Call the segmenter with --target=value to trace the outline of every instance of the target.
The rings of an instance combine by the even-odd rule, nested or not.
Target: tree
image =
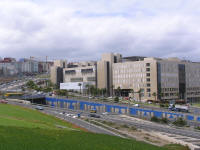
[[[90,95],[90,86],[91,85],[87,84],[85,86],[87,89],[87,94]]]
[[[117,89],[118,96],[121,96],[121,88],[119,86]]]
[[[141,101],[141,94],[142,92],[141,87],[137,92],[139,96],[139,100]]]
[[[155,92],[151,95],[154,96],[156,102],[156,99],[157,93]]]
[[[82,84],[80,83],[78,83],[78,85],[80,88],[80,95],[81,93],[81,88]]]
[[[114,85],[111,86],[112,92],[112,97],[114,93],[114,91],[113,93],[114,89]]]
[[[114,100],[115,103],[118,103],[119,102],[119,98],[117,97],[115,97]]]

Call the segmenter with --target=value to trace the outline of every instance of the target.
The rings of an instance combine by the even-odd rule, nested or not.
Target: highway
[[[164,125],[148,121],[132,117],[123,115],[119,115],[113,114],[103,115],[100,113],[97,114],[100,115],[100,120],[103,120],[116,123],[126,124],[132,126],[134,126],[138,128],[143,129],[147,131],[152,131],[161,132],[169,134],[180,135],[193,138],[200,139],[200,132],[184,128],[180,128],[174,127],[168,125]],[[43,112],[49,114],[53,115],[60,118],[65,119],[65,120],[70,122],[87,129],[92,132],[107,134],[114,135],[114,133],[110,133],[106,130],[98,129],[89,123],[87,123],[76,117],[78,113],[83,113],[80,115],[86,117],[84,118],[92,119],[88,116],[89,114],[89,112],[85,112],[77,110],[77,111],[58,108],[55,108],[47,107],[45,104]],[[19,103],[15,103],[9,102],[12,104],[23,105],[21,106],[28,107],[33,109],[38,105],[28,105]],[[61,113],[64,112],[65,112],[65,114]],[[70,116],[68,115],[69,113],[70,115]],[[99,119],[97,118],[96,118],[94,119]]]
[[[63,110],[60,110],[56,108],[46,107],[46,105],[45,104],[44,108],[45,109],[40,111],[46,114],[52,115],[59,118],[76,125],[80,127],[84,128],[91,132],[103,134],[106,134],[114,136],[118,136],[124,138],[126,138],[123,136],[106,129],[95,125],[85,121],[79,118],[77,118],[77,113],[81,113],[81,112],[66,110],[65,109],[66,114],[62,114]],[[27,104],[12,102],[9,101],[9,104],[18,105],[32,109],[34,109],[38,106],[42,106],[40,105],[35,105]],[[67,114],[71,114],[69,115],[65,115]]]

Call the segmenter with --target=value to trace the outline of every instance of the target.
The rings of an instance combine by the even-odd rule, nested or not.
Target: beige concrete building
[[[72,83],[79,82],[92,85],[100,89],[107,88],[107,95],[113,95],[113,90],[116,96],[118,94],[120,89],[120,95],[125,96],[129,96],[131,92],[131,94],[135,99],[148,100],[164,100],[183,99],[193,101],[200,101],[200,63],[195,63],[188,61],[181,60],[177,58],[170,58],[166,59],[156,58],[150,58],[135,56],[122,58],[122,55],[118,54],[110,53],[102,54],[101,60],[97,62],[93,61],[81,62],[77,62],[69,63],[66,65],[65,61],[56,61],[53,66],[51,70],[51,79],[53,83],[61,83],[63,77],[63,83]]]
[[[83,82],[87,83],[91,85],[95,85],[96,87],[96,66],[87,66],[83,67],[79,67],[69,68],[64,68],[63,71],[63,81],[64,83],[75,82]]]
[[[67,64],[67,61],[65,60],[55,60],[53,65],[50,69],[50,79],[53,84],[57,84],[59,87],[60,83],[64,82],[63,81],[63,68],[65,68]]]
[[[120,88],[122,92],[124,91],[126,96],[130,92],[134,93],[135,99],[148,100],[152,100],[161,99],[163,100],[182,99],[195,101],[200,100],[200,64],[181,60],[176,58],[162,59],[158,58],[154,58],[130,57],[129,59],[122,63],[113,64],[113,82],[115,91]]]
[[[121,62],[122,58],[122,56],[121,54],[109,53],[106,53],[102,54],[102,57],[100,61],[98,61],[97,66],[97,87],[103,89],[101,88],[106,88],[108,93],[108,95],[113,95],[113,64],[119,62]]]

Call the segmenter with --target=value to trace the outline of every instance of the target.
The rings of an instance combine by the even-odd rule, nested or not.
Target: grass
[[[199,107],[200,107],[200,103],[194,103],[190,106]]]
[[[57,129],[57,125],[65,127],[67,129],[72,129],[72,125],[65,122],[52,116],[46,115],[37,111],[38,110],[32,110],[20,107],[21,106],[6,105],[0,104],[0,126],[8,126],[21,127],[32,128],[36,128],[53,129]]]
[[[67,123],[52,116],[46,115],[35,110],[32,110],[16,106],[0,104],[0,150],[62,150],[169,150],[165,147],[159,147],[155,146],[142,142],[134,141],[136,140],[125,139],[118,137],[100,134],[96,134],[84,131],[80,129],[73,130],[74,125]],[[67,128],[59,128],[55,125],[65,126]]]

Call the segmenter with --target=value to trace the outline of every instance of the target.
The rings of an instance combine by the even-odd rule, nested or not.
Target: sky
[[[0,0],[0,57],[12,57],[19,58],[32,56],[39,59],[45,59],[46,55],[50,59],[66,59],[71,61],[88,60],[96,60],[100,59],[102,53],[112,52],[116,53],[120,53],[124,56],[170,57],[177,57],[184,59],[196,61],[200,61],[200,8],[200,0],[166,0],[168,1],[160,0]]]

